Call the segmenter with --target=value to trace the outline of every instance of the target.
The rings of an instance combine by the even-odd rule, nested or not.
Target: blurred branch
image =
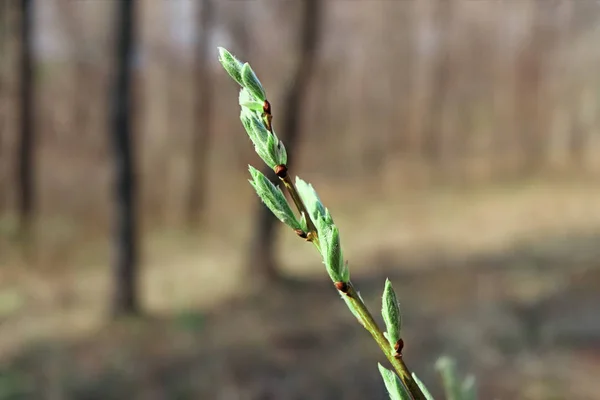
[[[425,119],[423,151],[427,161],[435,165],[439,165],[445,155],[444,140],[442,140],[444,133],[444,125],[443,117],[450,86],[450,62],[452,49],[450,48],[451,42],[449,38],[452,29],[453,9],[456,6],[454,0],[442,1],[434,2],[434,25],[437,32],[437,45],[433,62],[431,103]]]

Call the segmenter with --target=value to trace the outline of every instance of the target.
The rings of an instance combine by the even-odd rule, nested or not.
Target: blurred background
[[[385,277],[392,278],[404,313],[405,361],[440,396],[440,383],[433,364],[444,353],[456,358],[461,374],[475,374],[481,399],[596,399],[600,396],[600,171],[600,3],[589,0],[0,0],[0,399],[386,399],[386,393],[375,364],[384,360],[374,342],[352,317],[330,283],[317,253],[265,211],[248,183],[247,164],[262,166],[239,121],[238,88],[217,63],[217,46],[223,46],[252,65],[264,85],[273,108],[275,130],[288,148],[291,172],[312,183],[337,222],[355,285],[376,314]]]

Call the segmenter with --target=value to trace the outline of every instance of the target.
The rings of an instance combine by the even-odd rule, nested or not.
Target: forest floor
[[[108,323],[107,300],[110,295],[110,270],[92,257],[87,264],[32,268],[6,264],[0,270],[0,399],[282,399],[386,399],[376,365],[382,359],[374,343],[349,314],[332,287],[313,248],[282,229],[280,258],[290,282],[255,293],[242,279],[243,251],[231,251],[231,247],[244,250],[249,224],[247,217],[236,231],[222,231],[218,225],[200,239],[178,232],[145,235],[141,290],[146,316],[132,320]],[[600,395],[600,319],[598,315],[600,289],[600,187],[575,184],[542,184],[469,191],[450,190],[429,195],[417,194],[390,201],[388,196],[368,199],[348,193],[341,199],[327,202],[339,227],[355,284],[375,312],[379,309],[384,279],[389,276],[397,289],[405,317],[406,362],[439,394],[439,382],[433,367],[438,356],[448,353],[457,359],[462,373],[471,372],[478,377],[481,399],[595,399]]]

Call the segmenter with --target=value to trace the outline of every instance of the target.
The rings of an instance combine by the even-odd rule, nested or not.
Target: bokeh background
[[[393,279],[404,313],[405,360],[438,396],[441,388],[434,364],[443,353],[455,357],[461,374],[475,374],[481,399],[596,399],[600,397],[600,155],[600,3],[587,0],[1,0],[0,17],[0,399],[386,399],[376,363],[384,360],[375,344],[351,316],[331,284],[314,249],[265,213],[248,182],[247,164],[261,165],[238,119],[237,87],[218,64],[216,46],[223,46],[251,64],[264,85],[273,107],[275,129],[290,149],[291,171],[314,185],[337,222],[354,282],[376,313],[385,277]],[[118,172],[132,178],[118,191]],[[120,51],[130,27],[131,48]],[[130,6],[131,19],[121,18]]]

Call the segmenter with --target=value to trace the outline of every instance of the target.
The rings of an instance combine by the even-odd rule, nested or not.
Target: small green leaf
[[[342,269],[342,280],[345,282],[349,282],[350,280],[350,272],[348,266],[348,262],[346,261],[343,266]],[[364,302],[360,294],[360,292],[357,292],[358,295],[362,302],[363,301]]]
[[[254,146],[256,152],[259,156],[271,169],[278,165],[278,159],[274,157],[278,155],[274,149],[273,135],[267,130],[256,111],[251,110],[243,107],[241,111],[240,118]]]
[[[278,165],[286,165],[287,163],[287,153],[284,144],[279,139],[274,131],[273,132],[273,136],[275,140],[274,142],[273,155],[274,158]]]
[[[267,141],[271,135],[264,124],[257,112],[248,110],[247,114],[249,117],[250,123],[255,133],[258,140],[266,147]]]
[[[347,270],[344,263],[338,228],[334,224],[327,232],[326,236],[324,236],[325,249],[322,248],[323,256],[327,271],[333,282],[349,282],[349,273],[346,272]]]
[[[404,386],[398,376],[392,371],[387,369],[380,364],[378,364],[378,367],[391,400],[411,400],[413,399],[409,392]]]
[[[477,396],[476,388],[476,384],[475,377],[472,375],[468,375],[463,382],[461,389],[462,389],[462,400],[476,400]]]
[[[333,223],[328,221],[321,215],[320,214],[315,222],[315,226],[318,232],[320,238],[321,236],[325,241],[328,236],[329,236],[329,232],[334,225]],[[324,256],[327,253],[323,253]]]
[[[401,326],[402,322],[400,310],[396,294],[389,279],[386,279],[382,302],[382,315],[386,326],[387,334],[386,336],[392,348],[393,348],[401,336]]]
[[[258,79],[256,75],[248,63],[244,63],[241,71],[241,75],[243,86],[247,88],[254,97],[256,99],[262,102],[266,101],[266,94],[264,89],[261,83]]]
[[[301,229],[300,223],[292,211],[282,191],[277,187],[263,174],[252,166],[249,166],[249,170],[252,177],[249,181],[255,189],[258,195],[265,204],[273,213],[278,219],[293,229]]]
[[[312,220],[316,227],[317,221],[320,215],[324,216],[326,212],[324,207],[319,197],[314,189],[312,185],[297,177],[295,184],[301,198],[310,214],[309,216]]]
[[[412,373],[412,377],[419,387],[421,391],[424,395],[426,399],[427,400],[434,400],[433,396],[431,394],[427,388],[421,380],[417,377],[415,373]]]
[[[278,140],[275,134],[269,133],[269,135],[267,138],[266,145],[267,151],[269,155],[269,159],[272,160],[273,165],[271,167],[273,168],[277,165],[287,165],[287,154],[284,146],[282,142]]]
[[[243,108],[241,114],[242,121],[255,147],[255,151],[271,169],[278,165],[283,165],[287,164],[287,155],[285,147],[275,134],[268,131],[258,113],[247,108]]]
[[[439,359],[436,363],[436,367],[442,376],[442,380],[447,400],[462,400],[462,392],[459,381],[457,376],[455,362],[451,358],[444,356]]]
[[[329,208],[325,208],[324,220],[328,223],[331,224],[333,224],[333,218],[332,218],[328,209]]]
[[[255,132],[252,123],[252,111],[246,108],[242,108],[240,114],[240,119],[249,137],[256,147],[256,143],[260,141]]]
[[[301,228],[303,231],[304,232],[308,232],[308,228],[306,216],[304,212],[302,212],[300,222]]]
[[[263,103],[262,103],[253,98],[250,92],[245,88],[241,88],[239,96],[239,105],[247,108],[251,110],[256,111],[263,112]]]
[[[232,55],[229,51],[222,47],[218,47],[219,53],[219,60],[222,65],[226,71],[236,82],[242,86],[244,85],[242,78],[242,74],[243,64]]]

